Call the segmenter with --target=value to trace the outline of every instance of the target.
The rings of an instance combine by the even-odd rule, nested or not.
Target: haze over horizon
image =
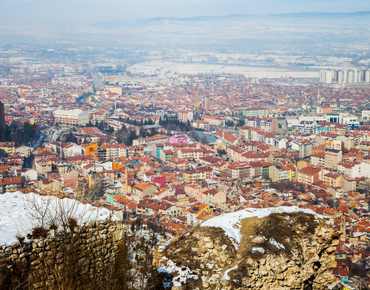
[[[124,2],[116,0],[99,1],[97,0],[54,0],[50,1],[42,0],[0,0],[0,25],[13,25],[18,24],[22,25],[43,24],[49,23],[52,24],[84,22],[88,23],[143,19],[159,17],[176,17],[217,16],[225,16],[235,14],[252,14],[259,15],[263,14],[298,13],[307,12],[320,13],[324,12],[331,13],[347,13],[363,11],[370,11],[370,1],[364,0],[355,0],[350,2],[342,0],[338,1],[330,0],[323,1],[317,0],[305,1],[281,0],[277,1],[269,0],[253,1],[233,0],[228,2],[220,0],[213,1],[209,0],[172,1],[166,0],[153,1],[143,0]]]

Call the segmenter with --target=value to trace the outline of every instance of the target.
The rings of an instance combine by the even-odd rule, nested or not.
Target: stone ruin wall
[[[15,242],[9,246],[4,245],[0,247],[0,259],[5,260],[10,265],[17,263],[22,263],[27,270],[30,270],[31,277],[37,275],[38,271],[42,271],[42,260],[47,265],[57,265],[62,263],[64,252],[68,249],[68,253],[77,257],[82,273],[99,273],[102,266],[115,261],[115,256],[118,246],[118,242],[122,240],[124,236],[124,227],[121,221],[112,221],[108,220],[96,222],[88,222],[83,226],[78,226],[73,230],[74,234],[69,233],[67,237],[49,237],[43,240],[35,240],[28,242]],[[41,287],[40,283],[32,283],[35,289]],[[45,260],[41,259],[45,254]]]

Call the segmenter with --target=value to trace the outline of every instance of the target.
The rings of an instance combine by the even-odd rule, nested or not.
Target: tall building
[[[340,69],[342,70],[320,70],[320,82],[329,84],[332,83],[344,84],[347,83],[360,83],[365,82],[369,83],[370,81],[370,72],[369,70],[361,69],[354,69],[350,70],[344,69]]]
[[[338,71],[338,83],[341,84],[345,83],[346,81],[344,77],[346,76],[344,73],[344,71]]]
[[[322,83],[326,83],[330,84],[332,82],[333,78],[333,74],[331,70],[320,70],[320,82]]]
[[[4,102],[3,104],[0,100],[0,127],[4,129],[5,129],[5,115]]]
[[[344,83],[348,83],[348,71],[346,70],[344,70]]]
[[[370,71],[366,70],[365,73],[365,81],[366,83],[370,83]]]
[[[351,70],[352,71],[348,71],[348,83],[355,83],[355,72]]]

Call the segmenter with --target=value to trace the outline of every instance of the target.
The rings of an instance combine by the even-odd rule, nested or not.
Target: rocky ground
[[[331,220],[310,211],[290,210],[273,210],[269,211],[265,209],[262,214],[257,211],[242,213],[238,216],[233,213],[210,220],[181,237],[172,240],[167,246],[159,248],[154,257],[154,264],[162,271],[170,272],[173,276],[172,283],[166,285],[174,290],[195,289],[325,289],[335,281],[330,269],[335,265],[334,251],[339,241],[338,233],[334,230]]]

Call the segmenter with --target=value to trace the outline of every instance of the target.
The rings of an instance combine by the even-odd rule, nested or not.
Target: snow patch
[[[166,246],[162,245],[158,247],[158,252],[162,252],[165,248],[165,247]]]
[[[207,263],[206,266],[210,269],[212,269],[214,265],[215,264]]]
[[[265,252],[266,251],[262,248],[260,247],[256,247],[252,249],[252,253],[260,252],[260,253],[264,254]]]
[[[44,226],[54,223],[60,227],[60,216],[75,218],[81,224],[91,221],[102,221],[109,218],[114,221],[119,220],[110,211],[104,208],[98,208],[91,205],[81,203],[76,200],[66,198],[62,199],[52,196],[42,196],[34,193],[24,194],[18,191],[13,193],[7,192],[0,195],[0,245],[9,245],[17,241],[16,235],[26,237],[34,227],[41,226],[41,219],[40,212],[46,212]]]
[[[275,239],[271,238],[269,240],[270,244],[271,244],[278,248],[279,249],[285,249],[285,246],[282,244],[277,242]]]
[[[174,277],[173,282],[173,286],[177,287],[181,287],[181,286],[186,284],[187,279],[191,278],[194,279],[198,279],[198,276],[191,271],[188,267],[178,267],[172,260],[168,260],[166,266],[158,269],[159,272],[167,272],[172,274],[176,277]],[[175,276],[175,274],[179,274],[177,275]]]
[[[295,207],[277,207],[275,208],[267,208],[261,209],[249,208],[239,211],[218,216],[214,218],[208,220],[201,224],[201,227],[214,227],[221,228],[225,231],[225,235],[229,237],[233,244],[237,250],[242,239],[241,228],[241,221],[246,218],[263,218],[268,216],[274,213],[298,213],[300,212],[317,216],[320,218],[327,218],[327,217],[320,215],[313,211],[308,209],[303,209]]]
[[[225,271],[223,276],[222,279],[223,280],[230,280],[230,276],[228,274],[232,271],[237,269],[239,264],[241,261],[239,261],[235,266]]]

